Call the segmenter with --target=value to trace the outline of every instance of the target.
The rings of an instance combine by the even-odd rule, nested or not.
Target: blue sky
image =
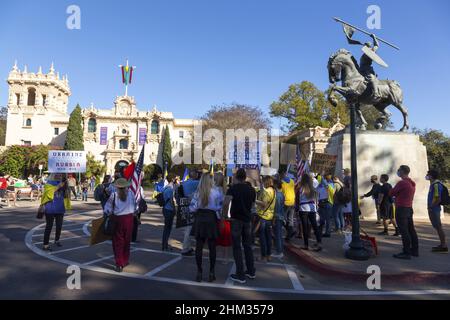
[[[0,1],[0,74],[5,80],[16,58],[21,69],[27,63],[29,71],[37,71],[39,64],[47,72],[52,60],[60,74],[68,73],[71,89],[70,110],[78,103],[86,108],[92,101],[98,108],[111,108],[115,97],[124,93],[118,66],[128,57],[133,65],[138,66],[128,93],[135,96],[139,110],[149,110],[155,103],[160,110],[173,111],[175,116],[181,118],[200,117],[212,105],[236,102],[254,105],[266,110],[292,83],[310,80],[323,90],[328,87],[326,64],[330,54],[342,47],[348,47],[359,60],[360,48],[347,46],[341,27],[331,19],[336,16],[365,28],[368,15],[365,10],[371,3],[381,7],[381,30],[374,30],[377,35],[398,45],[402,50],[397,51],[385,46],[380,47],[379,54],[390,65],[388,69],[376,67],[379,77],[398,80],[403,89],[405,105],[409,108],[412,126],[440,129],[449,134],[450,105],[448,101],[450,89],[450,1],[379,1],[357,1],[219,0],[186,0],[112,1],[52,0],[28,1]],[[81,9],[81,30],[66,29],[67,6],[76,3]],[[7,104],[7,83],[0,81],[0,105]],[[399,112],[390,106],[396,128],[401,125]],[[275,127],[280,120],[274,120]]]

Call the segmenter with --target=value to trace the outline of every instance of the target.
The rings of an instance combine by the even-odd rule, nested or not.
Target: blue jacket
[[[174,196],[174,190],[172,186],[166,186],[162,192],[163,192],[164,201],[165,205],[163,207],[164,209],[174,211],[175,209],[174,204],[172,200]]]
[[[47,202],[45,205],[45,213],[53,215],[58,214],[65,214],[64,197],[64,192],[61,190],[54,192],[54,196],[53,201]],[[47,182],[53,185],[60,183],[51,181]]]

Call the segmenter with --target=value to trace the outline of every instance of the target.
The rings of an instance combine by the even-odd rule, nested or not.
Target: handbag
[[[39,219],[43,219],[43,218],[45,214],[45,204],[41,204],[38,209],[37,215],[36,218]]]
[[[114,211],[115,207],[116,194],[114,194],[112,209],[112,211],[110,215],[106,215],[104,218],[102,225],[102,229],[104,234],[110,236],[111,236],[114,234],[115,228],[115,222],[113,218]]]

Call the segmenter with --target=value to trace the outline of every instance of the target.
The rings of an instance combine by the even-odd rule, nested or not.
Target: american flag
[[[300,183],[302,175],[305,173],[309,173],[309,166],[307,160],[303,160],[301,159],[300,150],[299,146],[297,144],[296,153],[296,175],[295,184],[296,184]]]
[[[135,197],[136,205],[137,207],[139,202],[141,198],[141,194],[140,189],[143,176],[142,172],[144,160],[144,152],[145,144],[144,144],[141,151],[138,161],[135,166],[133,174],[131,178],[131,184],[130,189],[133,193]]]

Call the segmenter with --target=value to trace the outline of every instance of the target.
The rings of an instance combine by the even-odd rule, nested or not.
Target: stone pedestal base
[[[425,179],[428,168],[426,149],[420,140],[418,135],[400,132],[378,131],[357,131],[357,137],[356,141],[357,147],[358,187],[358,192],[360,196],[371,190],[370,176],[373,175],[389,174],[389,182],[394,186],[401,179],[396,175],[397,170],[400,165],[408,165],[411,170],[410,176],[416,184],[416,190],[413,207],[414,206],[415,217],[428,217],[427,210],[427,196],[429,184]],[[350,168],[350,133],[346,130],[337,133],[332,136],[325,151],[326,153],[337,155],[336,175],[342,177],[342,169],[346,168]],[[376,212],[374,203],[371,198],[365,198],[361,203],[361,210],[364,217],[376,218]]]

